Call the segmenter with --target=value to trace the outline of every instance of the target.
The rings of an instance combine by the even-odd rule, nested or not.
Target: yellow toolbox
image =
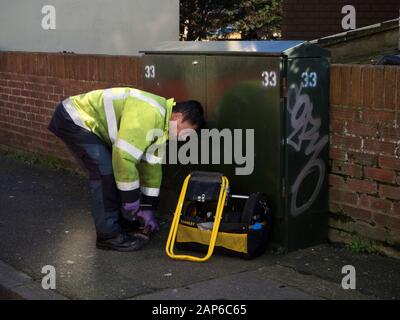
[[[230,194],[229,181],[225,176],[217,172],[194,171],[185,178],[173,219],[166,246],[166,252],[169,257],[174,259],[201,262],[207,261],[212,255],[214,251],[247,259],[252,259],[263,253],[266,249],[271,226],[271,216],[264,193],[254,193],[249,196]],[[200,257],[192,255],[175,253],[175,248],[192,251],[205,252],[204,256]]]

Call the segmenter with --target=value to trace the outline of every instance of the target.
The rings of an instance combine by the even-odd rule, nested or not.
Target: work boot
[[[124,232],[119,233],[116,237],[104,239],[106,238],[97,237],[96,244],[97,249],[109,250],[113,250],[125,252],[131,251],[135,251],[141,249],[147,242],[142,238],[134,235],[130,235]]]

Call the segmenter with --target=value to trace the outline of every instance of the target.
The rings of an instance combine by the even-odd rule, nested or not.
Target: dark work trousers
[[[61,139],[65,143],[80,165],[89,174],[91,197],[91,210],[98,236],[102,238],[110,238],[115,236],[122,231],[118,221],[121,217],[120,211],[121,203],[113,174],[112,163],[112,155],[110,147],[105,144],[98,136],[74,123],[62,104],[59,104],[49,124],[48,129]]]

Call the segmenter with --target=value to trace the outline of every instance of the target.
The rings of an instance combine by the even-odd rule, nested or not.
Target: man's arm
[[[162,178],[162,158],[157,156],[152,155],[150,157],[145,153],[139,164],[141,191],[143,200],[143,204],[151,205],[152,209],[157,209],[159,201],[159,197],[160,189]]]
[[[120,126],[117,139],[113,145],[112,156],[114,175],[117,187],[120,191],[120,195],[122,203],[139,201],[140,189],[139,164],[142,158],[144,152],[152,142],[149,134],[154,128],[156,124],[156,118],[155,113],[145,104],[139,103],[133,107],[129,106],[120,119]]]

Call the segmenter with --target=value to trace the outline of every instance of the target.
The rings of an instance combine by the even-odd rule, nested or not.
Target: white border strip
[[[122,191],[131,191],[139,188],[140,184],[139,185],[139,180],[135,180],[137,181],[129,182],[122,182],[116,181],[117,188]]]
[[[103,98],[104,104],[104,108],[106,115],[108,129],[109,137],[113,145],[115,143],[117,136],[118,131],[117,127],[117,123],[113,103],[113,99],[117,98],[118,95],[113,95],[112,90],[113,89],[105,89]]]
[[[161,164],[164,158],[156,156],[150,153],[144,153],[142,157],[142,160],[150,164]]]
[[[85,129],[90,131],[88,127],[85,125],[80,116],[78,110],[74,107],[73,103],[70,98],[66,99],[62,102],[62,103],[66,111],[69,115],[75,124]]]
[[[155,197],[159,196],[160,190],[159,188],[142,187],[140,188],[142,193],[147,196]]]
[[[119,138],[115,143],[114,146],[126,152],[136,159],[137,160],[141,159],[143,155],[143,152],[139,149],[124,140]]]
[[[161,106],[158,102],[151,98],[146,96],[139,91],[139,90],[131,90],[130,96],[131,94],[131,96],[146,102],[157,108],[163,117],[165,117],[165,112],[166,114],[165,108]],[[138,91],[140,92],[138,94]]]

